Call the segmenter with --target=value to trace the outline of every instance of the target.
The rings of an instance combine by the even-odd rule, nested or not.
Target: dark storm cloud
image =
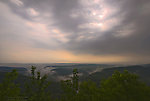
[[[10,0],[3,0],[3,2],[4,2],[9,5],[9,6],[13,12],[22,17],[28,20],[33,20],[35,17],[29,15],[27,11],[26,12],[27,8],[33,8],[39,12],[41,17],[43,13],[51,13],[52,15],[52,17],[48,19],[52,19],[56,22],[53,23],[53,27],[54,26],[60,27],[63,30],[67,32],[72,32],[77,31],[77,26],[85,21],[84,20],[82,17],[74,19],[70,17],[71,12],[75,9],[76,10],[80,10],[81,5],[80,4],[78,0],[21,0],[19,1],[23,2],[23,6],[19,7],[11,3]]]
[[[26,0],[20,0],[23,2],[23,6],[19,7],[11,3],[10,0],[3,0],[11,9],[14,13],[29,21],[35,21],[36,16],[34,17],[26,13],[28,13],[25,9],[29,8],[33,8],[39,12],[41,17],[45,13],[50,13],[52,17],[47,17],[46,20],[48,24],[48,26],[51,26],[59,28],[62,32],[70,34],[67,37],[69,41],[67,43],[61,44],[66,49],[71,51],[75,53],[76,54],[84,54],[82,53],[101,55],[125,55],[134,56],[138,55],[145,56],[149,56],[150,54],[150,44],[149,46],[150,40],[150,11],[149,13],[150,5],[150,1],[148,0],[105,0],[105,3],[107,3],[113,7],[115,7],[119,10],[118,12],[113,14],[106,19],[111,19],[111,17],[115,17],[119,18],[118,15],[122,19],[120,23],[116,26],[109,30],[105,31],[94,31],[93,37],[94,35],[97,36],[91,39],[86,39],[76,40],[81,36],[80,32],[85,31],[84,33],[85,37],[90,37],[91,35],[90,33],[91,29],[87,28],[82,29],[78,27],[85,23],[90,23],[89,19],[85,17],[84,12],[85,7],[81,4],[80,0]],[[71,13],[77,12],[83,13],[78,15],[79,16],[75,18],[71,17]],[[124,36],[120,35],[119,31],[122,31],[122,33],[127,34],[131,30],[130,34]],[[51,24],[50,25],[52,19],[53,23]],[[47,44],[46,47],[48,47]],[[84,1],[87,2],[86,0]]]
[[[68,48],[77,53],[86,53],[106,55],[110,54],[118,55],[116,54],[123,55],[127,55],[131,56],[134,55],[149,56],[150,54],[150,44],[149,46],[150,40],[150,16],[149,9],[145,7],[147,7],[150,6],[150,2],[147,0],[125,0],[120,2],[120,0],[108,0],[107,2],[115,6],[115,5],[119,5],[120,12],[119,13],[118,12],[116,16],[123,14],[124,14],[123,19],[123,20],[120,25],[116,27],[111,30],[107,31],[104,35],[96,38],[92,40],[89,40],[77,42],[71,42],[71,48],[69,42]],[[117,31],[122,29],[126,26],[130,26],[132,24],[134,25],[133,30],[135,31],[131,33],[131,35],[123,37],[115,37],[115,35],[117,32]],[[127,31],[129,30],[127,29],[126,29]]]
[[[27,19],[27,20],[32,20],[31,17],[27,14],[27,12],[24,10],[26,7],[22,6],[22,7],[15,5],[14,3],[11,2],[11,0],[1,0],[1,2],[6,3],[11,9],[16,14],[25,19]],[[12,1],[13,1],[13,0]],[[14,1],[15,1],[15,0]]]

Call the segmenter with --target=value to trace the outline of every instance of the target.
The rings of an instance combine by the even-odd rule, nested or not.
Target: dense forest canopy
[[[89,80],[83,81],[79,81],[78,70],[79,69],[73,69],[73,74],[71,78],[70,79],[59,82],[61,86],[60,90],[59,95],[55,94],[49,90],[49,86],[51,85],[51,82],[47,80],[47,75],[41,76],[40,72],[36,72],[36,67],[32,66],[31,72],[31,76],[27,78],[27,81],[23,81],[24,86],[22,88],[17,80],[18,76],[17,70],[13,70],[12,72],[8,72],[3,80],[0,84],[0,101],[150,101],[150,87],[144,83],[140,81],[138,76],[136,74],[130,73],[126,70],[123,71],[125,72],[114,71],[113,75],[107,78],[100,81],[99,80],[99,84],[93,81]],[[52,88],[50,89],[54,89],[56,88]]]

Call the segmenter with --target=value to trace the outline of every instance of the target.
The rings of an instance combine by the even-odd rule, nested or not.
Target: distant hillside
[[[20,73],[27,72],[27,69],[23,67],[12,67],[4,66],[0,66],[0,72],[10,72],[14,69],[15,69]]]
[[[4,66],[0,66],[0,82],[1,82],[7,72],[10,72],[14,69],[18,70],[17,71],[21,76],[27,74],[28,73],[26,68],[22,67],[12,67]]]
[[[128,70],[129,72],[134,73],[138,75],[139,75],[140,79],[141,80],[145,82],[150,85],[150,64],[145,64],[147,65],[133,65],[129,66],[121,67],[108,68],[101,70],[103,71],[97,72],[96,72],[86,77],[86,79],[90,79],[94,81],[99,82],[101,79],[106,78],[112,75],[114,71],[119,70],[117,71],[123,72],[124,70]]]

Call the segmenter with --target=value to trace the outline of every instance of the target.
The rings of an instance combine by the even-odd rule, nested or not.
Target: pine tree
[[[51,100],[50,96],[50,92],[46,91],[46,90],[50,84],[50,82],[45,79],[47,79],[47,75],[44,75],[42,78],[40,72],[38,72],[35,74],[36,67],[32,66],[31,71],[32,76],[30,77],[30,81],[26,83],[26,86],[25,95],[28,97],[29,101],[49,101]]]

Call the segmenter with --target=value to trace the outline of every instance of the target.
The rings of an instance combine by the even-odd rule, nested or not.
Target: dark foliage
[[[15,69],[13,71],[7,73],[4,79],[0,84],[0,101],[51,101],[150,101],[150,87],[144,83],[140,81],[139,77],[136,74],[130,73],[126,70],[125,69],[122,73],[118,71],[116,71],[110,76],[106,79],[99,81],[99,84],[90,80],[79,82],[78,70],[77,69],[73,69],[73,74],[71,78],[67,80],[63,81],[61,81],[61,91],[60,95],[55,95],[54,99],[50,96],[53,94],[52,90],[48,90],[51,89],[55,89],[56,87],[52,86],[55,88],[49,88],[51,87],[46,75],[42,76],[41,76],[40,72],[35,72],[36,68],[36,67],[32,66],[31,73],[32,74],[30,78],[29,79],[28,77],[26,82],[24,82],[24,87],[20,87],[19,82],[14,81],[17,80],[18,74]]]

